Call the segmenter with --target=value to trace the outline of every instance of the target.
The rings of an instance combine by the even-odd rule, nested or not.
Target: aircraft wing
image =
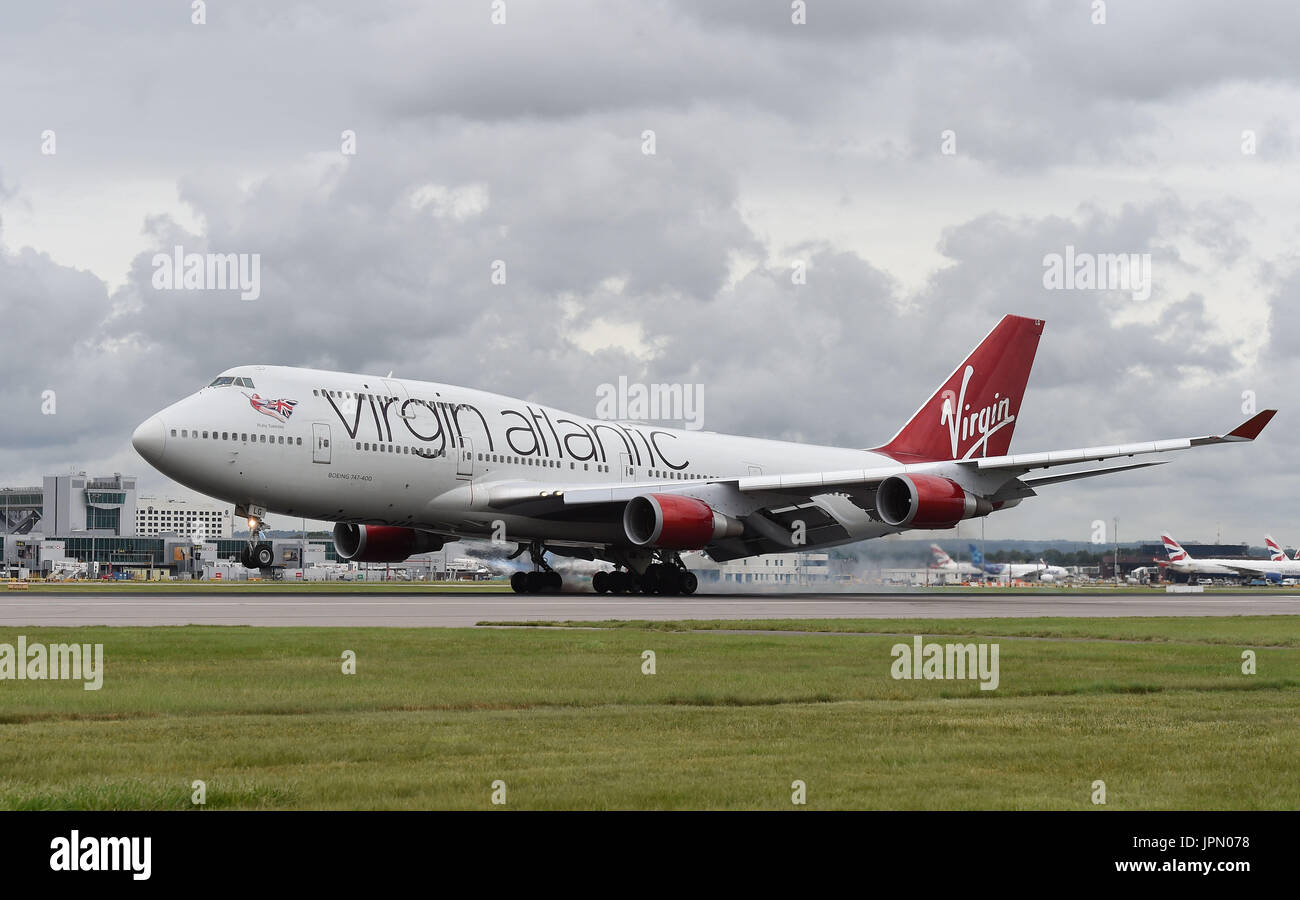
[[[1215,435],[1126,444],[958,460],[900,464],[864,469],[784,474],[738,476],[713,480],[685,481],[645,481],[596,486],[584,483],[507,482],[489,488],[489,506],[500,508],[541,503],[551,507],[624,502],[650,490],[693,493],[692,489],[715,484],[733,485],[739,492],[801,495],[809,499],[816,495],[861,487],[872,488],[890,476],[907,473],[925,473],[955,467],[980,472],[1003,472],[1015,478],[1035,469],[1194,448],[1216,444],[1254,440],[1277,411],[1266,409],[1225,435]],[[1160,459],[1023,479],[1025,485],[1042,485],[1166,463]]]
[[[1244,575],[1264,576],[1278,571],[1278,567],[1268,565],[1264,562],[1216,560],[1216,565],[1229,569],[1239,574]]]
[[[1180,450],[1216,444],[1253,441],[1278,411],[1270,409],[1260,412],[1225,435],[1212,435],[1119,445],[1001,456],[963,460],[963,464],[973,465],[980,470],[1030,470],[1064,464],[1074,464],[1123,457]]]
[[[916,463],[862,470],[740,477],[737,481],[740,491],[778,491],[785,492],[823,488],[832,490],[855,486],[875,485],[892,475],[912,472],[923,473],[954,466],[981,472],[1004,472],[1016,477],[1036,469],[1187,449],[1210,445],[1254,440],[1277,412],[1265,409],[1227,434],[1180,438],[1148,442],[967,459],[945,462]],[[1024,480],[1025,484],[1046,484],[1160,464],[1164,461],[1120,465]]]
[[[1134,462],[1056,474],[1024,477],[1030,470],[1254,440],[1277,411],[1266,409],[1226,434],[969,459],[896,464],[867,469],[783,474],[736,476],[711,480],[645,481],[596,486],[585,483],[564,484],[518,481],[486,486],[489,507],[531,516],[552,517],[601,515],[598,506],[613,514],[618,506],[644,493],[678,493],[701,499],[720,512],[745,519],[756,535],[745,539],[744,553],[737,539],[729,539],[737,556],[792,549],[788,542],[791,524],[797,519],[806,530],[806,546],[824,546],[853,539],[845,524],[872,519],[876,487],[890,475],[933,473],[960,480],[980,482],[995,501],[1031,496],[1037,486],[1162,464],[1168,460]]]

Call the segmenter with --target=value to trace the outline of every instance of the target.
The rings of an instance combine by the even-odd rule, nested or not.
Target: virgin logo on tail
[[[1015,417],[1010,410],[1010,398],[995,392],[991,404],[973,412],[969,412],[969,406],[966,402],[967,387],[974,372],[973,366],[967,365],[964,370],[959,395],[950,390],[944,390],[941,395],[943,402],[939,424],[948,426],[952,459],[957,459],[959,446],[969,438],[979,435],[979,439],[968,448],[960,458],[971,458],[979,449],[986,453],[989,438],[1000,429],[1015,422]]]

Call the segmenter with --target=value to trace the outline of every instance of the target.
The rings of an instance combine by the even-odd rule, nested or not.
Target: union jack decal
[[[278,421],[287,421],[291,416],[298,401],[280,398],[275,400],[261,398],[258,394],[247,395],[253,409]]]

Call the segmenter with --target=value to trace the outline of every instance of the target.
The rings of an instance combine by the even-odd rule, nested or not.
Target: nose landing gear
[[[274,553],[272,545],[269,541],[260,541],[259,537],[264,527],[262,516],[256,513],[250,513],[248,518],[249,534],[248,543],[241,549],[241,562],[247,569],[261,569],[270,568],[274,562]]]

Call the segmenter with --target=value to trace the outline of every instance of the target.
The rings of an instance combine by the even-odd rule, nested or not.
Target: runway
[[[1300,595],[1225,596],[1079,594],[1075,595],[836,594],[818,593],[697,595],[689,598],[571,594],[531,596],[480,593],[412,595],[369,593],[343,594],[216,594],[206,591],[182,594],[116,593],[54,594],[24,593],[0,594],[0,626],[134,626],[208,624],[218,625],[362,627],[371,626],[466,627],[476,623],[533,620],[838,618],[952,618],[1074,616],[1083,617],[1269,615],[1300,615]]]

